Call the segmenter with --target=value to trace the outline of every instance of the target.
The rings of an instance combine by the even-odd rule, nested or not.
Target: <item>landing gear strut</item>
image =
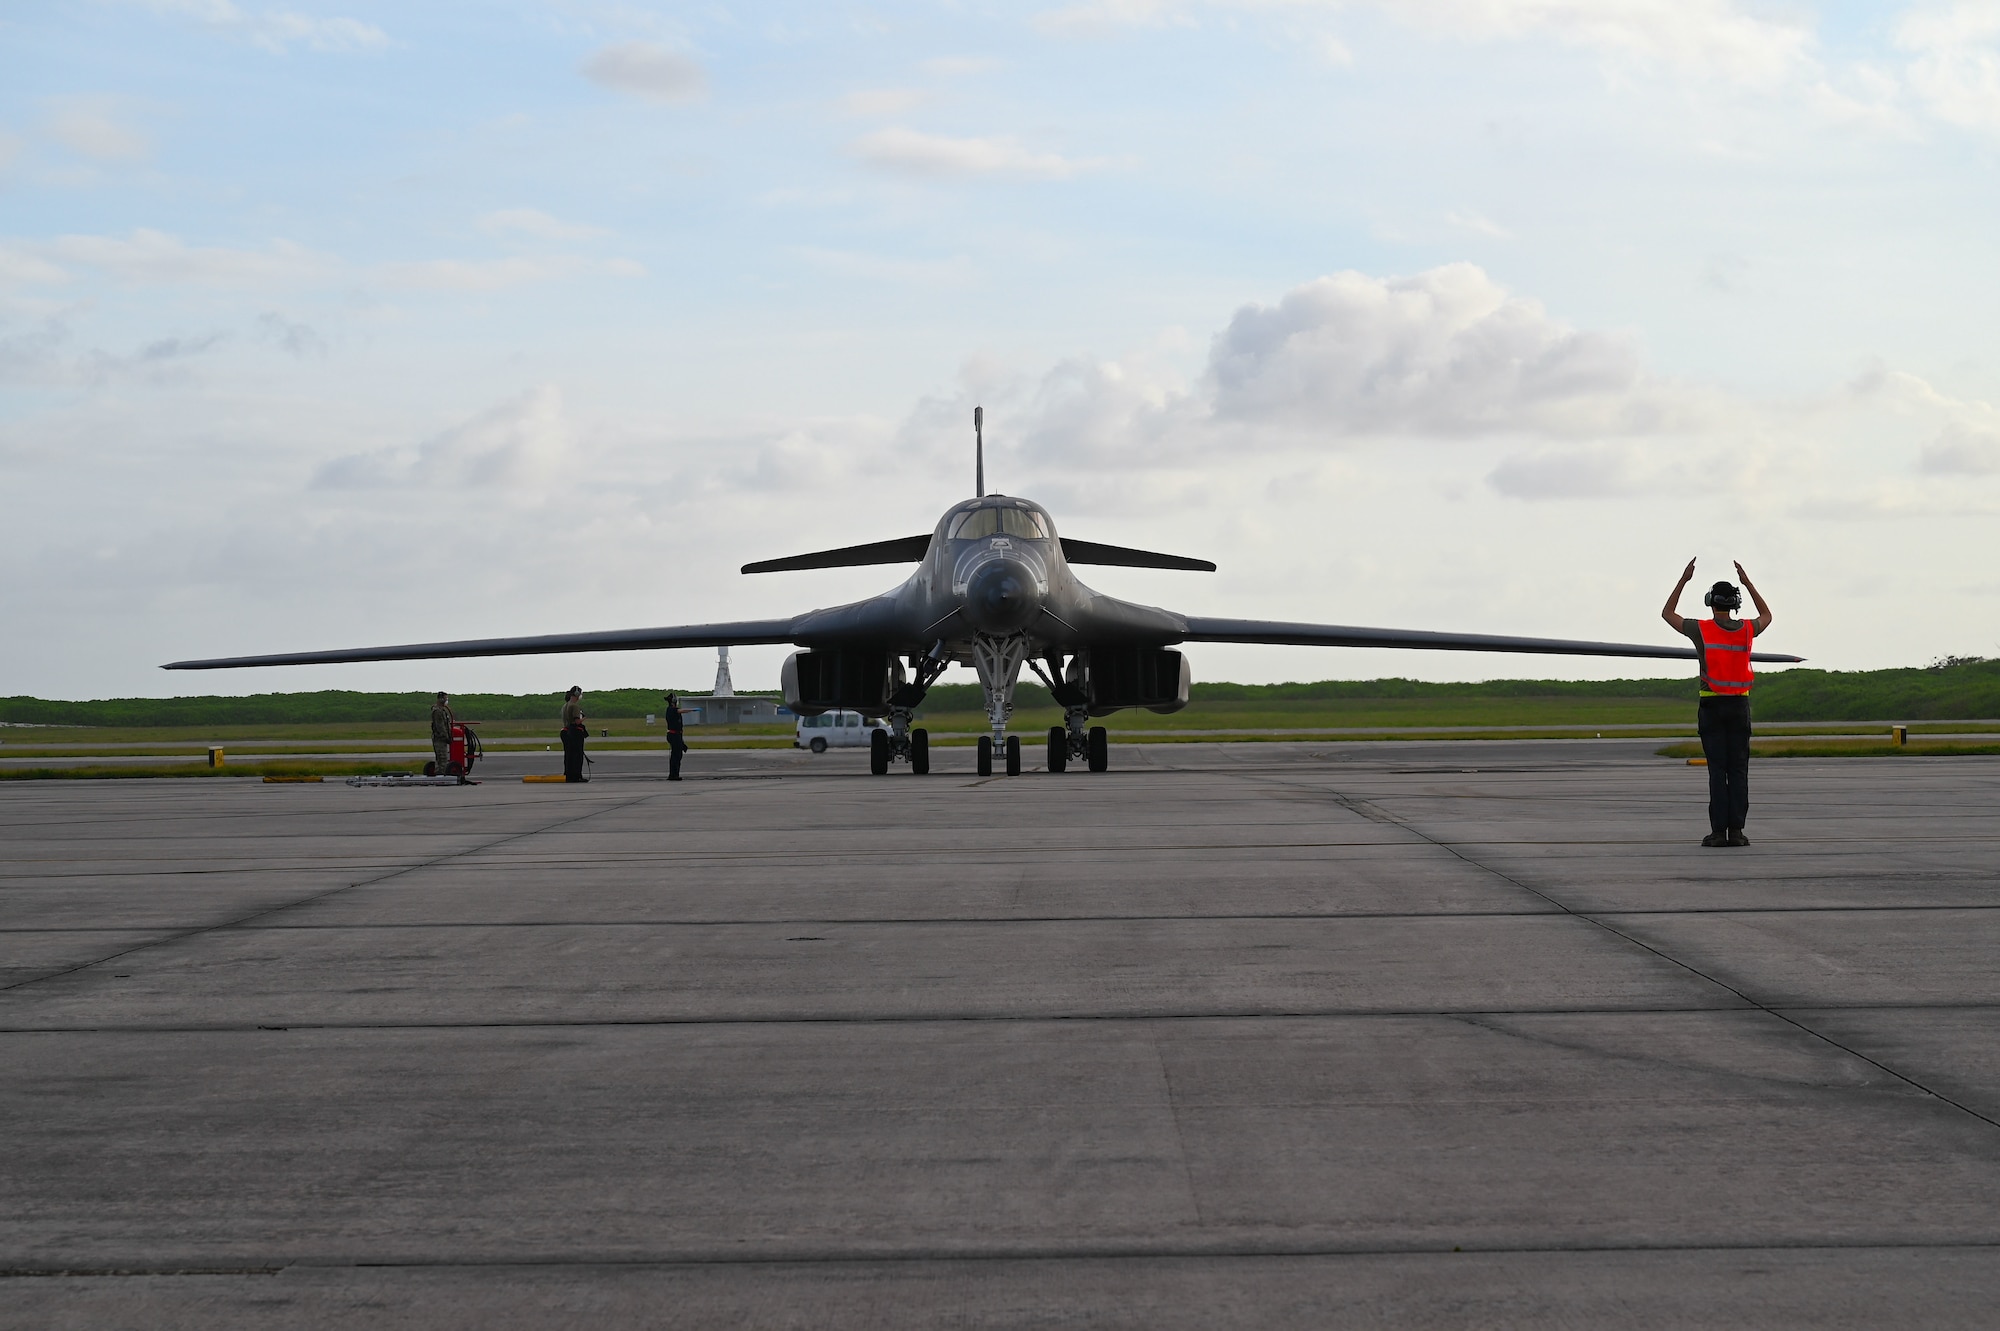
[[[1064,772],[1071,761],[1086,760],[1090,772],[1108,771],[1108,733],[1104,726],[1091,726],[1080,658],[1072,656],[1066,668],[1059,655],[1052,653],[1046,657],[1046,672],[1042,663],[1028,661],[1027,666],[1049,690],[1054,700],[1064,708],[1064,724],[1048,731],[1048,770],[1053,773]]]
[[[927,775],[930,771],[927,730],[913,727],[914,709],[921,703],[929,688],[950,664],[941,639],[923,656],[912,655],[909,662],[910,676],[906,678],[900,661],[895,666],[896,687],[891,694],[886,717],[891,728],[886,736],[878,734],[879,746],[871,744],[871,772],[876,775],[886,774],[891,761],[908,760],[913,775]]]

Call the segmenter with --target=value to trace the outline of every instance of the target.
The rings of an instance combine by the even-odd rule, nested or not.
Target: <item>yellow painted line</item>
[[[1704,767],[1708,765],[1706,758],[1690,758],[1686,760],[1688,766],[1700,766]]]
[[[566,783],[566,778],[561,775],[525,774],[521,779],[523,783]]]
[[[286,783],[323,783],[323,777],[315,775],[307,776],[279,776],[267,775],[262,778],[263,783],[269,784]]]

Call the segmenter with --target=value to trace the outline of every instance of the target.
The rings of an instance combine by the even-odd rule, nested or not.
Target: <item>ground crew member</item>
[[[573,686],[568,690],[562,712],[562,728],[560,732],[564,750],[565,782],[583,782],[589,780],[584,774],[587,722],[581,706],[581,686]]]
[[[665,718],[670,749],[670,781],[678,781],[682,779],[680,772],[683,754],[689,749],[684,737],[684,721],[682,711],[678,706],[677,695],[670,693],[665,698]]]
[[[435,756],[434,774],[444,774],[448,766],[451,735],[454,719],[446,691],[439,691],[430,712],[431,738]]]
[[[1751,725],[1752,648],[1755,637],[1769,630],[1773,614],[1740,563],[1734,563],[1735,572],[1754,601],[1759,618],[1746,624],[1733,616],[1742,604],[1742,594],[1731,582],[1717,581],[1703,597],[1715,614],[1708,620],[1685,620],[1675,609],[1681,594],[1694,575],[1695,561],[1691,560],[1664,606],[1663,619],[1694,642],[1700,669],[1699,733],[1707,763],[1710,790],[1709,817],[1712,832],[1701,842],[1706,847],[1749,846],[1746,833]]]

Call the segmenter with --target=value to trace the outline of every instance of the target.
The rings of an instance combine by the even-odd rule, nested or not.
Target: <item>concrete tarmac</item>
[[[692,753],[677,785],[656,753],[603,753],[588,787],[519,784],[547,755],[495,756],[481,786],[376,789],[216,780],[0,784],[0,1326],[693,1326],[697,1327],[1992,1326],[2000,1299],[2000,758],[1791,759],[1755,765],[1750,849],[1702,850],[1706,773],[1650,754],[1658,740],[1127,745],[1110,773],[974,778],[969,750],[939,750],[939,773],[869,778],[864,751]]]

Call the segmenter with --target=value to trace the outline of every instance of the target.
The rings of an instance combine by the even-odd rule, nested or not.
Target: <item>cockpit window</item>
[[[948,539],[975,539],[1000,535],[1025,539],[1049,540],[1047,527],[1040,514],[1032,510],[1012,507],[984,507],[957,515],[947,534]]]

